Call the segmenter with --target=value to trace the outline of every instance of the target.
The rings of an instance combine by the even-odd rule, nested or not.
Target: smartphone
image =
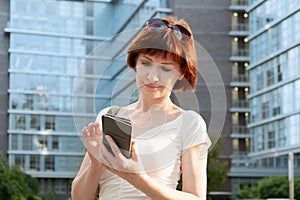
[[[105,137],[107,135],[111,136],[119,148],[122,153],[126,158],[130,158],[131,156],[131,146],[132,132],[132,128],[131,121],[128,119],[115,116],[115,115],[106,114],[102,116],[102,131]],[[105,145],[109,152],[113,153],[111,148],[108,142],[104,136],[103,138],[103,144]]]

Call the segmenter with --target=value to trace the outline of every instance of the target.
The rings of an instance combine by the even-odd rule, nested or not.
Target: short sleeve
[[[203,144],[207,146],[208,149],[211,144],[211,142],[209,137],[208,137],[206,124],[203,118],[197,113],[193,111],[185,111],[187,112],[184,118],[183,119],[183,123],[182,128],[183,126],[182,133],[183,137],[182,138],[182,149],[183,151],[191,147],[195,146],[199,144]]]

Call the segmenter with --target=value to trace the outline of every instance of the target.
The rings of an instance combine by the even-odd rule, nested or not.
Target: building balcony
[[[246,100],[233,100],[232,103],[232,107],[244,108],[248,108],[249,106],[249,102]]]
[[[244,74],[235,74],[237,75],[233,75],[232,80],[234,82],[248,82],[249,80],[248,76]]]
[[[247,125],[233,125],[232,128],[231,138],[249,138],[250,136],[249,132],[246,126]]]
[[[237,151],[235,152],[231,155],[231,165],[234,166],[251,166],[252,164],[251,158],[247,156],[249,152],[243,151]]]
[[[230,10],[246,10],[249,4],[249,0],[231,0],[231,5],[229,7]]]
[[[249,50],[247,49],[236,49],[232,51],[232,56],[230,58],[231,61],[239,61],[244,62],[249,61]]]
[[[250,112],[249,103],[247,100],[233,100],[232,103],[232,107],[230,109],[231,112]]]
[[[249,24],[247,23],[234,23],[233,25],[232,23],[232,28],[230,32],[229,31],[229,35],[234,36],[248,36],[249,32]]]
[[[268,176],[272,176],[277,175],[282,176],[286,176],[288,175],[288,171],[287,166],[280,167],[276,166],[278,167],[257,166],[254,162],[249,155],[249,152],[241,151],[235,151],[231,156],[231,165],[230,170],[228,174],[228,176],[233,177],[253,177],[260,178]],[[299,175],[299,172],[295,172],[295,174]]]
[[[249,80],[247,75],[243,74],[236,74],[232,76],[232,80],[230,84],[230,86],[235,87],[249,87],[250,85]]]
[[[287,168],[268,168],[264,167],[246,166],[231,166],[228,176],[233,177],[248,177],[255,178],[253,177],[260,178],[268,176],[275,176],[273,175],[280,176],[287,176],[288,174],[288,172]]]

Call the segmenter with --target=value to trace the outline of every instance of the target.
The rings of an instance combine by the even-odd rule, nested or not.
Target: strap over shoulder
[[[122,107],[118,106],[111,106],[111,107],[108,111],[107,113],[112,115],[116,115],[120,109]]]

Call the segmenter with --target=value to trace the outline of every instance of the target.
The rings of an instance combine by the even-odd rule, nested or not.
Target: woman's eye
[[[144,66],[149,66],[151,63],[149,61],[143,60],[142,59],[141,64]]]
[[[173,70],[171,68],[164,66],[162,66],[162,70],[167,72]]]

